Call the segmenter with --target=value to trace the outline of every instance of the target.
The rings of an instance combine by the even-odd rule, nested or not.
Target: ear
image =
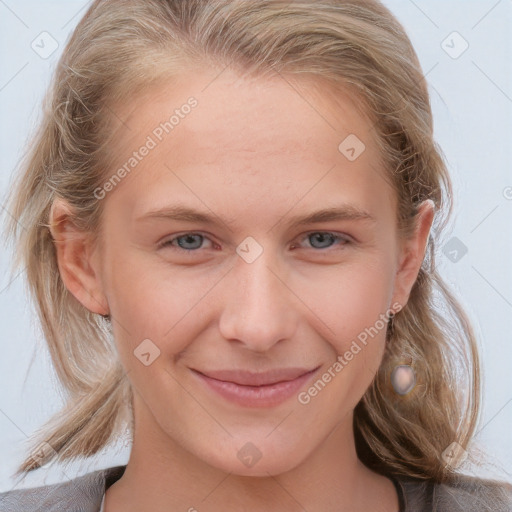
[[[107,300],[103,293],[100,279],[97,255],[92,240],[91,234],[78,229],[73,221],[74,217],[73,210],[67,201],[56,197],[51,207],[49,217],[49,225],[56,249],[59,271],[64,284],[70,293],[87,309],[91,312],[104,315],[109,313]]]
[[[407,302],[412,288],[416,280],[424,258],[429,235],[434,215],[434,204],[432,200],[425,200],[420,204],[416,217],[416,223],[413,235],[402,243],[400,251],[398,269],[395,276],[394,289],[392,303],[398,302],[403,308]]]

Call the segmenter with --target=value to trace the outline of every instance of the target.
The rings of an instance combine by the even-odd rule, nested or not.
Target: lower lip
[[[293,380],[262,386],[248,386],[214,379],[194,371],[193,373],[199,377],[208,387],[229,401],[245,407],[272,407],[280,404],[298,393],[300,389],[313,375],[319,369],[316,369]]]

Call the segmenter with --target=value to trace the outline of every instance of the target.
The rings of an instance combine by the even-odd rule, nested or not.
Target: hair
[[[428,89],[419,61],[405,30],[388,9],[376,0],[251,1],[237,0],[94,0],[67,42],[44,100],[42,120],[21,165],[8,208],[7,236],[15,242],[14,268],[25,266],[29,293],[34,300],[56,374],[66,393],[65,407],[41,428],[32,445],[51,447],[36,457],[28,455],[15,474],[25,474],[53,460],[65,461],[96,454],[126,427],[132,428],[131,386],[118,357],[113,340],[111,319],[90,312],[67,290],[59,273],[55,244],[49,229],[49,211],[55,198],[65,199],[73,209],[73,223],[96,236],[101,226],[101,203],[93,192],[104,183],[110,164],[108,148],[113,138],[114,106],[123,104],[162,81],[178,77],[184,70],[233,66],[238,72],[262,78],[274,72],[299,82],[306,80],[330,86],[329,91],[348,91],[370,117],[389,180],[397,197],[397,228],[403,237],[413,234],[419,204],[428,198],[435,204],[435,216],[423,262],[407,303],[388,324],[386,350],[377,374],[354,411],[354,429],[357,453],[364,464],[378,472],[446,483],[455,477],[457,470],[443,461],[443,451],[454,441],[466,449],[473,436],[480,413],[481,387],[478,347],[474,331],[462,307],[439,274],[435,264],[436,249],[452,211],[452,186],[442,152],[433,138],[433,123]],[[416,386],[405,396],[395,392],[389,380],[396,365],[409,363],[417,375]]]

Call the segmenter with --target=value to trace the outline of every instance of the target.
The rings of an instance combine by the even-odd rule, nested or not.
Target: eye
[[[350,243],[350,239],[347,237],[339,235],[335,233],[329,232],[313,232],[306,235],[302,240],[308,240],[311,247],[318,249],[325,249],[331,247],[333,243],[338,242],[342,242],[342,246]]]
[[[205,240],[209,240],[209,238],[199,233],[194,232],[190,232],[166,240],[158,245],[159,248],[167,247],[173,249],[180,250],[186,252],[194,252],[202,248],[202,242]],[[313,232],[306,235],[302,240],[308,240],[311,247],[317,249],[326,249],[333,246],[334,242],[345,246],[351,242],[349,238],[332,232]],[[292,249],[296,248],[298,244],[293,244]]]
[[[165,247],[169,247],[174,249],[192,252],[200,248],[204,239],[208,240],[208,238],[203,235],[199,233],[190,232],[174,237],[163,242],[158,245],[159,248]],[[177,241],[177,245],[173,243]]]

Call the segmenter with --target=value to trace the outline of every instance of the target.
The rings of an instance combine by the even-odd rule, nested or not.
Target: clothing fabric
[[[105,494],[102,499],[99,512],[104,512],[104,508]]]
[[[399,499],[399,512],[512,512],[512,484],[462,475],[455,482],[448,484],[438,484],[433,482],[388,475],[395,485]],[[126,468],[125,465],[98,470],[62,483],[24,489],[17,489],[0,493],[0,512],[102,512],[105,491],[122,476]]]

